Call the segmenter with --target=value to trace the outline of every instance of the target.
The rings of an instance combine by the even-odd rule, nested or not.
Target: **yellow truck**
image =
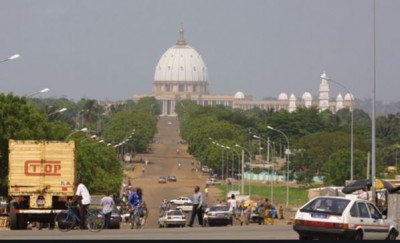
[[[29,222],[49,223],[52,228],[54,225],[54,217],[60,211],[66,208],[65,204],[67,200],[72,198],[74,194],[76,174],[76,149],[74,141],[64,142],[56,141],[22,140],[9,140],[9,172],[8,176],[9,216],[9,225],[10,229],[26,229]]]

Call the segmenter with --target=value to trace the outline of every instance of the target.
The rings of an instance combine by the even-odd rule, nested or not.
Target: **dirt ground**
[[[160,205],[163,199],[169,200],[181,196],[187,196],[192,197],[196,185],[200,186],[202,192],[206,200],[207,204],[211,205],[216,203],[224,197],[219,189],[209,185],[208,196],[205,196],[205,183],[208,176],[203,174],[199,171],[192,172],[191,162],[193,159],[195,166],[199,166],[199,162],[194,159],[191,155],[187,153],[187,145],[178,142],[182,140],[179,135],[179,122],[177,118],[171,117],[160,117],[157,127],[158,133],[155,138],[155,142],[150,147],[150,152],[146,154],[137,154],[133,160],[143,162],[133,162],[135,165],[135,171],[127,172],[124,180],[127,184],[129,177],[133,187],[143,187],[144,198],[149,208],[149,214],[145,228],[151,228],[158,227],[158,221]],[[176,182],[168,182],[164,184],[158,183],[158,176],[174,175],[178,178]],[[194,226],[199,227],[196,219]],[[179,163],[181,163],[181,168],[177,168]],[[146,169],[142,173],[142,167]],[[187,214],[188,218],[191,214]],[[176,151],[179,150],[179,155]]]

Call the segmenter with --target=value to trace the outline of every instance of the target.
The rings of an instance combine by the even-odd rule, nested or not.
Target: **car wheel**
[[[311,240],[314,238],[310,236],[299,235],[299,240]]]
[[[395,230],[393,229],[392,229],[389,234],[387,238],[387,240],[396,240],[396,235],[397,235]]]
[[[354,240],[363,240],[363,235],[361,231],[359,229],[354,236],[353,239]]]

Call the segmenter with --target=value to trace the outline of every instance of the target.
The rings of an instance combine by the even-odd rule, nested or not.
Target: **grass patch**
[[[281,206],[285,208],[286,206],[286,202],[287,188],[285,183],[273,184],[271,187],[271,184],[262,184],[258,183],[249,185],[248,180],[244,185],[244,195],[250,195],[251,200],[257,201],[261,199],[267,198],[277,207]],[[308,202],[308,188],[303,186],[293,185],[295,186],[289,185],[289,204],[288,202],[290,208],[296,208]],[[221,197],[224,197],[228,191],[233,190],[239,190],[239,185],[219,185],[217,186],[221,191]]]

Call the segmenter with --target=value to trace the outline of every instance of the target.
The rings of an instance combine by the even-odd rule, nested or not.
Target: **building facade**
[[[194,101],[199,105],[206,106],[221,105],[244,110],[248,110],[256,108],[264,110],[273,109],[277,111],[285,109],[291,112],[295,111],[298,107],[308,107],[315,106],[322,110],[328,110],[335,112],[344,108],[353,108],[352,101],[352,95],[348,93],[344,97],[339,93],[334,101],[329,98],[329,79],[324,71],[321,77],[318,100],[313,100],[312,96],[309,92],[305,92],[299,100],[293,93],[289,96],[284,92],[280,94],[276,100],[256,100],[240,91],[230,95],[220,95],[210,94],[209,87],[207,68],[201,56],[195,49],[188,45],[184,37],[184,30],[180,27],[179,32],[180,36],[179,40],[162,55],[155,68],[152,94],[134,94],[133,99],[136,101],[144,97],[152,96],[161,104],[161,116],[176,116],[175,105],[178,101],[186,99]]]

